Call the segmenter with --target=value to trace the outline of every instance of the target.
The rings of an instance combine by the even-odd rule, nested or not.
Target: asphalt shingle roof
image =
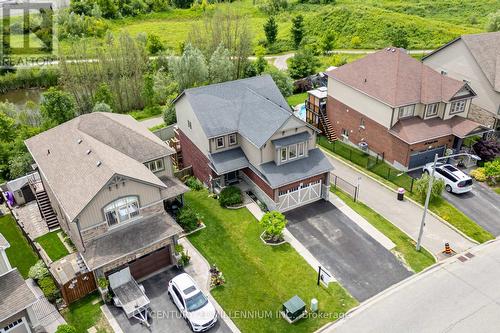
[[[0,249],[5,249],[10,247],[10,244],[9,243],[4,236],[0,233]]]
[[[228,172],[239,170],[249,166],[249,162],[241,148],[237,148],[209,155],[210,162],[211,162],[215,172],[219,175],[222,175]]]
[[[285,137],[273,140],[272,141],[272,142],[276,148],[280,148],[281,147],[286,146],[297,143],[302,142],[309,140],[310,136],[311,136],[309,132],[305,131],[307,132],[303,132]]]
[[[37,299],[35,295],[26,283],[17,269],[14,269],[9,272],[1,276],[0,277],[0,322],[25,309],[37,301]]]
[[[214,137],[230,133],[238,132],[258,148],[262,147],[267,141],[293,114],[287,102],[270,76],[266,75],[250,78],[188,89],[184,93],[203,129],[208,138]]]

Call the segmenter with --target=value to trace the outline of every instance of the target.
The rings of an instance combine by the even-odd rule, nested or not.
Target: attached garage
[[[305,184],[301,184],[295,187],[288,189],[285,191],[279,191],[277,209],[282,212],[296,208],[305,204],[313,202],[321,199],[322,184],[322,180],[321,179]]]
[[[443,156],[446,148],[445,146],[441,146],[436,148],[418,152],[416,152],[410,155],[409,163],[408,165],[408,169],[414,169],[418,167],[420,167],[426,164],[434,161],[435,154],[438,154],[438,156]]]
[[[129,263],[130,271],[134,279],[139,280],[151,275],[156,272],[161,270],[173,264],[171,254],[170,246],[167,246],[149,254],[148,254]]]

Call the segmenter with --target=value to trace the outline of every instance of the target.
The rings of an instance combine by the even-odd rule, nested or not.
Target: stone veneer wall
[[[495,123],[495,118],[493,114],[482,108],[476,105],[472,104],[469,111],[468,118],[492,129]]]

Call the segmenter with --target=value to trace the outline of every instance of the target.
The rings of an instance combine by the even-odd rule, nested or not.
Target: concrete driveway
[[[319,201],[290,211],[285,214],[289,222],[287,228],[309,251],[318,261],[330,271],[339,282],[343,286],[359,301],[363,301],[377,294],[392,285],[412,275],[392,253],[387,250],[329,202]]]
[[[150,298],[151,304],[151,308],[153,312],[153,323],[150,331],[134,319],[128,320],[121,309],[113,306],[109,306],[110,311],[116,319],[124,333],[163,333],[167,332],[186,333],[191,332],[186,322],[181,316],[175,305],[168,296],[167,291],[168,281],[182,272],[173,268],[156,275],[140,283],[145,287],[146,295]],[[230,333],[231,331],[221,318],[210,331],[214,333]]]
[[[462,194],[455,194],[446,192],[443,192],[443,197],[445,198],[478,224],[491,233],[496,237],[500,235],[500,196],[484,185],[478,182],[474,182],[472,191]]]

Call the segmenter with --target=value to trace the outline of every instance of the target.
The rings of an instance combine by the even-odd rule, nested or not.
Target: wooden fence
[[[92,272],[86,272],[88,273],[81,274],[76,277],[60,287],[61,294],[66,303],[69,304],[89,294],[97,289],[96,281]]]
[[[174,176],[179,179],[182,180],[187,176],[189,176],[193,175],[192,165],[182,169],[175,172],[174,171]]]

